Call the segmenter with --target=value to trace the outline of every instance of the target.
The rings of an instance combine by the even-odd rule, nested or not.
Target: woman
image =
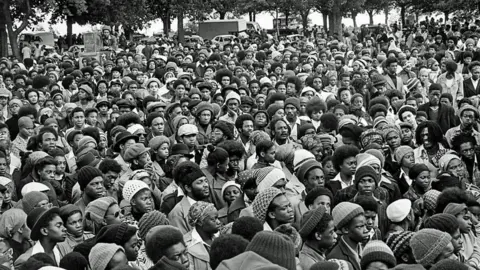
[[[112,243],[116,244],[120,246],[124,249],[126,257],[130,264],[135,264],[137,259],[140,246],[140,242],[138,238],[137,232],[137,228],[126,223],[119,223],[121,224],[109,225],[104,227],[100,230],[96,236],[96,243]]]
[[[212,124],[214,120],[214,112],[213,108],[211,104],[207,102],[200,102],[197,106],[195,113],[196,117],[196,125],[198,128],[197,141],[199,145],[203,147],[209,143],[209,139],[211,135],[212,131]]]
[[[385,169],[392,174],[395,174],[400,168],[400,162],[394,159],[394,154],[396,150],[401,144],[401,139],[400,132],[396,126],[384,126],[382,130],[383,131],[384,141],[387,143],[389,151],[385,154]]]
[[[227,181],[223,186],[221,192],[222,198],[225,202],[226,206],[222,208],[218,211],[219,216],[219,220],[225,225],[230,222],[228,220],[229,212],[228,210],[234,201],[241,196],[243,196],[240,185],[238,184],[234,181]]]
[[[454,109],[458,109],[457,101],[461,100],[464,96],[463,79],[462,75],[456,72],[457,68],[457,64],[452,60],[445,61],[446,72],[440,75],[437,80],[438,84],[442,85],[442,93],[450,93],[453,98],[453,102],[452,106]]]
[[[66,229],[67,236],[64,242],[58,244],[57,246],[59,250],[62,257],[71,252],[72,252],[74,247],[88,239],[89,239],[95,236],[90,233],[84,232],[83,224],[84,220],[83,214],[78,206],[70,204],[60,207],[60,216]]]
[[[122,193],[125,203],[126,207],[123,208],[125,212],[125,222],[129,224],[134,226],[138,226],[138,222],[144,214],[153,210],[154,204],[152,196],[152,192],[150,188],[144,181],[140,180],[128,180],[123,187]],[[133,179],[143,179],[144,175],[132,175]]]
[[[441,191],[448,187],[457,187],[465,190],[469,182],[468,179],[468,175],[462,161],[461,161],[460,157],[453,153],[449,153],[442,156],[439,161],[440,170],[440,174],[432,182],[432,187],[433,189]]]
[[[407,199],[409,199],[413,204],[417,200],[421,198],[425,193],[431,189],[431,173],[428,167],[424,164],[415,164],[409,171],[409,177],[412,181],[411,185],[407,192],[402,196]]]
[[[218,212],[213,204],[201,201],[198,201],[191,206],[188,213],[188,219],[190,224],[194,229],[183,236],[187,247],[188,256],[190,263],[190,270],[211,270],[209,254],[209,250],[212,243],[221,226],[221,222],[218,218]]]
[[[95,108],[95,104],[96,104],[93,100],[93,91],[88,85],[84,84],[80,86],[79,87],[78,92],[78,96],[79,102],[78,100],[75,104],[80,107],[85,111],[88,108]]]
[[[123,222],[124,217],[116,200],[112,197],[102,197],[93,201],[88,204],[85,210],[85,215],[86,225],[85,227],[92,231],[92,233],[96,234],[104,227],[108,225],[119,224]]]
[[[164,170],[166,161],[169,155],[170,141],[168,137],[161,135],[163,136],[157,136],[153,138],[149,142],[149,146],[151,149],[151,155],[153,162],[153,171],[156,175],[156,179],[159,179],[159,188],[162,192],[171,182],[166,180],[165,174]]]

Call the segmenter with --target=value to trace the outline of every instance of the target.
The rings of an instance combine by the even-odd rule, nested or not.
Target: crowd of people
[[[478,103],[480,98],[480,45],[477,25],[455,21],[444,26],[433,20],[424,22],[406,39],[395,30],[378,36],[366,35],[361,41],[351,32],[341,41],[321,33],[314,37],[291,41],[286,38],[264,42],[248,39],[220,46],[209,43],[200,47],[159,43],[137,46],[136,51],[119,52],[113,60],[89,58],[68,53],[18,59],[0,58],[0,269],[184,270],[269,269],[306,270],[465,269],[480,270],[480,132]]]

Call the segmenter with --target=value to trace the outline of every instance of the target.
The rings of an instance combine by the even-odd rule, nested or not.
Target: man
[[[143,169],[148,169],[146,168],[152,169],[152,167],[153,163],[152,163],[149,151],[150,151],[150,148],[146,148],[143,143],[136,143],[126,149],[124,156],[125,161],[130,163],[131,164],[130,169],[133,171]]]
[[[51,127],[43,127],[37,136],[37,145],[38,149],[47,153],[51,150],[56,148],[56,142],[58,139],[58,135],[56,131]]]
[[[168,216],[170,223],[180,229],[183,235],[193,229],[188,221],[188,213],[191,205],[198,201],[207,199],[210,195],[210,190],[208,181],[203,172],[197,164],[190,161],[185,161],[178,165],[174,170],[175,170],[174,174],[184,176],[176,180],[180,188],[185,195],[181,201],[172,209]]]
[[[283,191],[275,187],[271,186],[261,191],[255,198],[252,204],[252,208],[254,216],[258,219],[264,224],[264,230],[271,231],[277,229],[280,225],[287,224],[292,224],[294,221],[294,213],[292,205],[283,192]]]
[[[480,157],[480,153],[477,153],[475,150],[478,144],[476,138],[471,134],[460,133],[453,138],[452,143],[452,147],[456,152],[460,154],[461,159],[464,165],[463,167],[467,170],[468,174],[468,181],[473,184],[478,186],[480,183],[480,167],[478,161]]]
[[[151,269],[164,269],[172,267],[176,269],[189,269],[189,260],[187,255],[186,257],[187,248],[184,241],[182,232],[178,228],[168,225],[163,226],[157,226],[153,228],[147,233],[145,246],[147,257],[156,265]]]
[[[104,197],[105,195],[104,181],[102,172],[98,169],[94,167],[89,166],[85,166],[80,169],[77,176],[78,181],[82,195],[80,199],[74,204],[79,207],[83,215],[85,215],[85,210],[88,204],[93,201],[101,197]]]
[[[264,167],[271,166],[275,161],[276,145],[271,141],[267,140],[263,140],[256,144],[256,156],[258,160],[253,166],[252,169],[259,169]]]
[[[449,129],[445,134],[445,137],[450,147],[453,147],[452,141],[455,136],[462,132],[467,133],[473,136],[477,141],[477,145],[480,140],[480,132],[476,129],[478,129],[477,121],[479,118],[479,114],[477,109],[473,106],[469,104],[462,104],[458,111],[458,114],[460,118],[460,125]]]
[[[20,184],[17,188],[17,191],[19,198],[22,198],[21,191],[24,186],[29,183],[36,182],[46,185],[49,189],[47,193],[49,200],[54,206],[58,206],[57,196],[63,196],[63,190],[59,183],[55,179],[55,175],[57,162],[53,157],[43,154],[39,160],[35,164],[34,170],[25,178],[21,180]]]
[[[35,127],[33,121],[28,117],[25,116],[18,119],[18,126],[19,132],[17,136],[13,142],[12,143],[12,154],[19,158],[21,157],[21,153],[27,151],[27,143],[29,139],[33,134],[34,128]]]
[[[86,125],[85,121],[85,117],[84,110],[80,107],[75,107],[71,112],[69,116],[69,118],[74,127],[67,129],[65,133],[68,134],[72,131],[75,130],[80,130],[89,125]]]
[[[177,133],[178,139],[179,137],[179,142],[184,144],[188,146],[189,149],[189,153],[194,156],[191,160],[196,162],[197,158],[200,159],[201,155],[196,153],[196,137],[198,133],[198,128],[194,125],[190,124],[186,124],[179,127]]]
[[[442,260],[447,259],[456,259],[456,256],[454,256],[454,249],[451,238],[450,234],[434,229],[425,228],[418,231],[413,235],[410,241],[410,245],[412,249],[412,252],[416,262],[422,265],[426,269],[430,269],[432,265]]]
[[[128,163],[124,160],[125,154],[125,152],[129,147],[138,142],[139,139],[138,136],[134,135],[127,131],[124,131],[117,135],[116,140],[113,146],[113,150],[116,152],[120,153],[114,160],[118,162],[121,166],[122,168],[121,175],[132,171],[130,168],[130,164]]]
[[[10,118],[5,122],[8,127],[11,136],[11,140],[15,140],[16,137],[18,133],[18,127],[17,122],[20,117],[19,115],[20,109],[23,105],[22,101],[20,99],[16,98],[14,99],[13,99],[9,102],[9,106],[11,118]],[[35,109],[30,107],[29,108],[25,107],[26,108],[22,111],[29,110],[34,110],[35,112]]]
[[[479,83],[480,73],[480,62],[478,61],[473,61],[468,65],[468,69],[471,73],[471,77],[463,81],[464,93],[464,94],[466,98],[470,98],[471,97],[475,102],[475,104],[478,104],[480,96],[480,87]]]
[[[273,120],[270,122],[270,127],[273,138],[273,141],[277,146],[285,144],[291,143],[290,137],[289,136],[291,129],[291,128],[288,124],[287,120],[286,120],[282,118],[278,118]]]
[[[386,75],[384,75],[384,77],[386,81],[386,91],[390,92],[391,91],[397,90],[401,92],[401,93],[405,93],[404,84],[402,79],[397,74],[398,61],[396,57],[389,57],[385,62]]]
[[[435,121],[440,126],[443,133],[447,132],[451,128],[457,125],[457,122],[454,109],[450,106],[440,103],[440,97],[442,90],[442,86],[436,83],[432,83],[429,88],[429,102],[419,106],[418,111],[424,111],[427,115],[427,120]]]
[[[342,235],[338,241],[338,243],[327,256],[327,259],[338,259],[347,261],[352,265],[354,270],[361,270],[360,264],[361,246],[362,241],[367,235],[368,231],[366,227],[366,220],[364,214],[364,210],[357,204],[349,202],[340,202],[332,211],[333,220],[337,229],[341,231]]]
[[[106,196],[114,198],[118,200],[117,189],[115,182],[118,178],[120,174],[122,169],[120,165],[116,161],[112,159],[106,158],[107,159],[103,159],[99,165],[99,170],[102,172],[104,181],[104,186],[106,190]]]
[[[52,259],[56,266],[58,266],[61,259],[61,255],[57,245],[65,240],[66,236],[66,229],[60,216],[60,212],[58,207],[54,207],[47,210],[47,209],[39,206],[30,212],[27,218],[27,225],[31,230],[30,237],[33,241],[37,241],[35,245],[17,259],[14,264],[15,269],[19,269],[31,256],[40,253],[44,253]]]
[[[210,135],[210,143],[215,146],[216,146],[225,141],[234,139],[234,129],[232,124],[228,122],[222,120],[218,120],[220,121],[215,122],[212,127],[212,131]],[[209,153],[210,153],[206,147],[203,151],[201,160],[200,165],[201,168],[206,168],[208,164],[207,163],[207,158]]]
[[[239,135],[238,141],[239,141],[243,144],[246,153],[249,153],[250,147],[252,147],[250,140],[249,141],[250,136],[254,129],[254,120],[252,115],[248,114],[241,114],[237,119],[235,123],[235,127],[237,128]]]
[[[295,141],[297,141],[298,131],[299,126],[304,124],[308,122],[302,120],[298,117],[300,112],[300,101],[298,98],[294,97],[290,97],[285,100],[285,104],[284,108],[285,112],[285,119],[288,124],[290,128],[290,137]]]
[[[354,184],[354,177],[356,169],[357,162],[356,161],[356,156],[359,152],[358,147],[348,145],[344,145],[336,149],[333,155],[332,160],[333,165],[335,169],[338,173],[333,179],[331,179],[329,184],[333,194],[334,195],[340,190],[348,187]]]
[[[311,266],[317,262],[326,260],[326,253],[335,245],[337,236],[333,219],[331,215],[326,211],[325,207],[321,206],[314,210],[311,210],[305,213],[302,218],[301,226],[299,233],[305,241],[299,255],[299,258],[302,269],[310,269]]]

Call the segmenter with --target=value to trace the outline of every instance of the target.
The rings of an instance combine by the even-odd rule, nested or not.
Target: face
[[[433,106],[437,106],[439,104],[440,96],[441,94],[439,90],[432,90],[434,91],[430,91],[429,96],[430,104]]]
[[[182,136],[182,140],[184,144],[185,144],[191,148],[193,148],[195,146],[196,140],[196,134],[190,134],[192,135],[188,135]]]
[[[278,140],[287,140],[289,135],[288,132],[288,128],[287,124],[283,121],[277,121],[275,124],[275,139]]]
[[[85,188],[85,194],[90,197],[90,198],[95,199],[105,196],[105,189],[103,184],[103,180],[104,181],[102,176],[97,176],[90,181]]]
[[[367,228],[366,227],[366,219],[364,215],[362,214],[352,219],[349,225],[342,229],[344,234],[348,235],[349,238],[358,243],[362,242],[366,237],[368,232]]]
[[[218,218],[218,211],[215,209],[206,212],[205,217],[201,222],[201,226],[204,232],[208,233],[208,234],[212,235],[218,232],[222,224]]]
[[[278,195],[272,202],[274,211],[268,213],[268,217],[272,219],[274,219],[281,224],[292,223],[294,220],[294,214],[292,206],[290,202],[285,195]]]
[[[235,186],[230,186],[225,189],[224,195],[223,197],[225,201],[229,204],[231,204],[235,199],[239,197],[241,193],[240,192],[239,188]]]
[[[473,159],[475,153],[473,144],[471,142],[468,142],[460,144],[460,152],[462,156],[469,159]]]
[[[56,170],[56,166],[54,165],[46,165],[46,166],[38,171],[39,176],[41,180],[46,181],[53,181],[54,179],[55,174]]]
[[[373,227],[375,222],[377,213],[369,210],[366,210],[364,216],[365,214],[366,226],[367,230],[371,231]]]
[[[209,188],[208,180],[204,177],[200,177],[194,181],[193,182],[191,186],[185,186],[186,192],[190,193],[191,197],[195,199],[196,200],[200,200],[206,198],[210,195]]]
[[[231,99],[227,101],[227,106],[229,110],[236,112],[238,112],[239,107],[239,103],[238,100],[234,99]]]
[[[108,269],[115,269],[120,267],[125,266],[128,264],[128,260],[126,254],[122,251],[120,250],[115,253],[115,254],[109,262],[108,265]]]
[[[461,116],[461,120],[464,125],[470,125],[474,123],[475,121],[475,113],[473,111],[469,110],[465,110],[462,114]]]
[[[137,259],[139,248],[140,250],[141,243],[138,238],[136,234],[135,234],[123,245],[125,252],[126,256],[128,261],[134,261]]]
[[[465,234],[470,232],[472,225],[471,215],[466,208],[460,214],[456,215],[457,220],[459,224],[459,228],[460,232]]]
[[[266,163],[271,163],[275,162],[275,156],[276,150],[275,146],[270,147],[267,151],[263,153],[263,158]]]
[[[65,225],[67,232],[77,237],[79,237],[83,235],[83,217],[81,212],[78,212],[68,217],[67,221]]]
[[[446,170],[454,176],[459,177],[461,176],[464,169],[463,165],[461,160],[456,158],[457,159],[452,159],[449,163]]]
[[[244,120],[242,127],[242,135],[248,138],[250,136],[254,129],[253,122],[249,120],[245,121]]]
[[[430,171],[424,171],[420,173],[415,180],[415,184],[421,187],[425,190],[427,190],[430,186]]]
[[[435,262],[437,262],[444,259],[451,259],[455,258],[454,253],[454,248],[451,242],[444,248],[444,249],[441,253],[436,259]]]
[[[350,176],[351,176],[355,174],[357,162],[355,157],[349,157],[345,159],[344,159],[343,163],[340,166],[340,172],[345,175]]]
[[[187,269],[189,269],[189,265],[190,265],[186,246],[182,243],[180,242],[166,249],[164,253],[167,258],[181,264]]]
[[[137,158],[136,162],[138,166],[143,167],[148,164],[152,163],[150,154],[148,153],[150,152],[146,152],[142,154]],[[135,160],[134,161],[135,163]]]
[[[450,236],[452,236],[452,240],[451,242],[454,248],[454,253],[457,254],[461,251],[463,243],[463,241],[461,237],[461,233],[459,229],[458,229]]]
[[[66,158],[63,156],[58,156],[54,157],[57,162],[56,171],[57,174],[61,174],[65,173],[66,167]]]
[[[119,224],[122,222],[123,218],[120,207],[119,208],[118,204],[112,204],[108,209],[105,215],[105,221],[106,225]]]
[[[317,240],[319,240],[319,247],[323,248],[328,249],[332,248],[335,244],[337,240],[337,235],[335,231],[335,227],[332,219],[331,221],[329,221],[328,225],[324,232],[320,234],[317,231],[316,236]]]
[[[38,100],[38,96],[36,92],[30,92],[27,97],[28,101],[32,104],[37,104]]]
[[[48,227],[44,228],[41,229],[42,234],[48,236],[48,239],[49,238],[55,242],[62,242],[65,240],[66,236],[66,229],[62,220],[57,214],[48,224]]]
[[[415,116],[415,115],[411,113],[413,112],[407,111],[403,113],[402,112],[402,117],[403,121],[409,123],[413,125],[416,125]]]
[[[387,265],[384,263],[380,261],[376,261],[371,263],[366,267],[366,270],[387,270],[389,269]]]
[[[331,198],[325,195],[320,195],[314,200],[313,204],[308,206],[309,210],[314,210],[321,206],[325,207],[328,214],[331,210]]]
[[[306,176],[305,187],[307,192],[311,190],[316,187],[323,187],[325,184],[325,178],[322,169],[319,168],[315,168],[307,172]]]
[[[391,147],[389,148],[395,149],[399,147],[400,145],[400,136],[395,132],[391,132],[387,134],[386,138],[387,144]]]
[[[77,127],[83,127],[83,126],[85,123],[85,117],[83,112],[75,112],[72,117],[73,124]]]
[[[153,202],[151,194],[151,191],[147,189],[144,190],[139,192],[133,198],[131,203],[134,208],[140,213],[146,213],[152,210],[153,208]]]

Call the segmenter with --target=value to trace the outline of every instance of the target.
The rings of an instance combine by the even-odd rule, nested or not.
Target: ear
[[[191,187],[187,185],[183,185],[183,189],[188,192],[192,192],[192,188]]]
[[[349,229],[348,226],[345,226],[341,229],[342,235],[347,235],[349,233]]]
[[[317,231],[315,234],[315,239],[319,241],[323,240],[322,239],[321,233],[320,235]]]
[[[260,152],[260,157],[263,157],[261,158],[265,157],[265,152]]]
[[[44,227],[40,229],[40,233],[45,236],[49,235],[48,234],[48,229]]]
[[[408,254],[402,254],[404,255],[400,255],[402,256],[400,257],[403,262],[405,263],[409,261],[409,259]]]
[[[125,146],[121,144],[122,145],[119,145],[120,150],[123,150]]]
[[[133,164],[138,165],[138,160],[134,159],[132,162]]]

